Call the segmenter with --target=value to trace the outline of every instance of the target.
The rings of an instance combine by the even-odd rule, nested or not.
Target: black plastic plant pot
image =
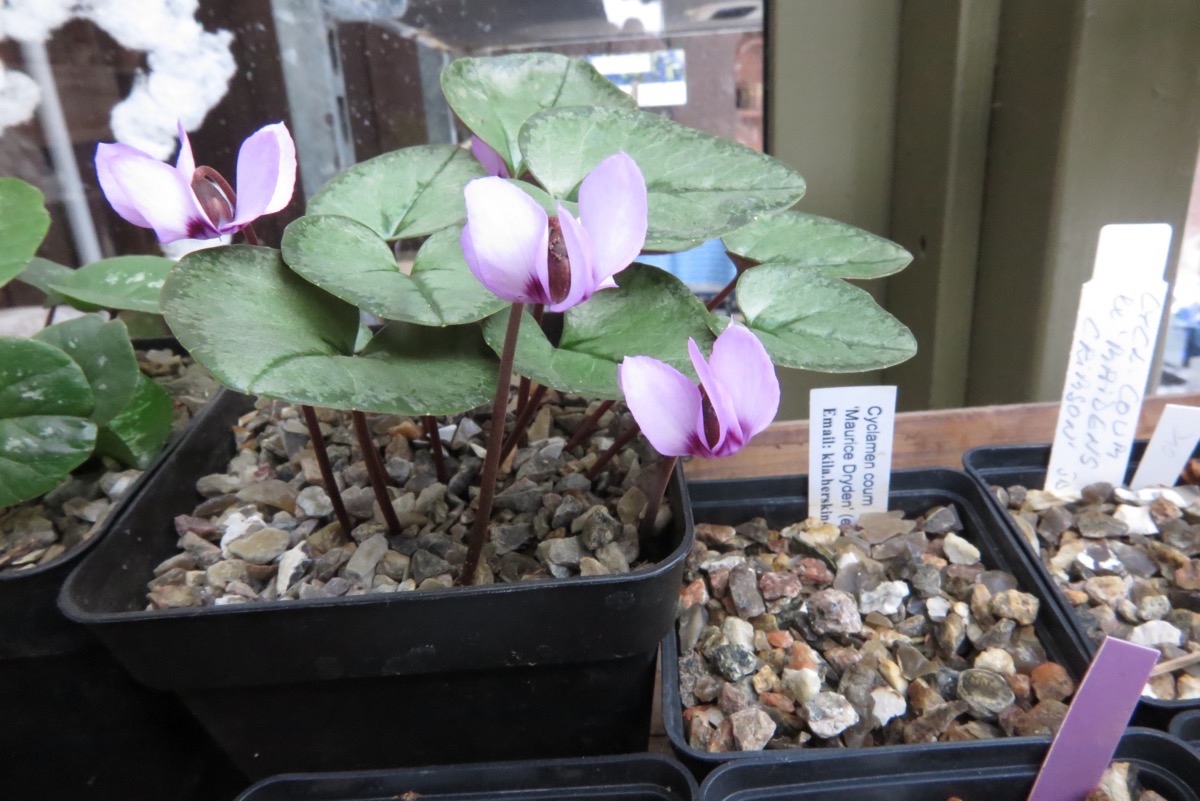
[[[106,526],[59,558],[45,565],[21,571],[0,571],[0,660],[21,659],[65,653],[95,642],[85,629],[64,617],[57,607],[57,596],[67,576],[79,564],[86,552],[104,538],[110,528]],[[110,512],[108,521],[115,520],[120,510],[134,499],[173,446],[169,444]],[[164,338],[134,342],[136,348],[154,347],[184,352],[176,340]]]
[[[901,509],[910,514],[921,513],[936,505],[954,506],[964,527],[962,535],[979,549],[986,567],[1007,571],[1016,578],[1019,588],[1038,597],[1041,605],[1035,628],[1049,659],[1062,665],[1076,682],[1080,681],[1089,663],[1060,607],[1045,602],[1049,590],[1026,550],[1010,535],[978,485],[960,471],[944,469],[900,470],[892,474],[888,509]],[[724,763],[761,759],[768,753],[772,758],[807,763],[842,762],[865,765],[876,759],[923,762],[947,759],[942,753],[967,753],[991,748],[1001,740],[855,748],[802,747],[769,751],[707,753],[688,745],[679,686],[679,649],[676,631],[663,641],[662,656],[663,715],[665,728],[676,755],[700,778]],[[738,525],[756,517],[762,517],[774,529],[808,518],[807,475],[791,477],[689,482],[693,519],[699,523]],[[1047,737],[1015,737],[1002,740],[1035,746],[1047,744]]]
[[[177,693],[248,777],[257,778],[294,771],[371,769],[460,762],[587,756],[639,751],[647,747],[657,645],[673,624],[684,561],[694,538],[682,475],[677,471],[668,495],[675,520],[648,556],[659,561],[628,574],[314,600],[265,602],[232,606],[145,611],[145,586],[154,566],[175,552],[174,516],[192,511],[199,498],[194,488],[198,477],[224,469],[233,452],[232,423],[253,405],[251,397],[224,393],[186,437],[140,497],[115,523],[113,532],[68,579],[59,601],[67,616],[88,626],[143,684]]]
[[[285,775],[268,779],[247,790],[237,801],[369,801],[410,798],[425,801],[479,801],[486,799],[509,801],[548,801],[565,798],[610,801],[691,801],[697,794],[695,781],[677,762],[661,755],[643,754],[633,756],[514,762],[351,773]]]
[[[1169,732],[1176,737],[1190,744],[1194,750],[1200,751],[1200,709],[1177,714],[1172,720],[1169,727]]]
[[[225,801],[245,786],[245,780],[220,752],[176,697],[138,685],[98,642],[66,653],[27,659],[0,661],[0,799],[70,799],[76,801]]]
[[[964,456],[964,469],[980,487],[1014,539],[1021,543],[1040,575],[1040,579],[1050,590],[1053,603],[1062,611],[1072,630],[1074,638],[1085,648],[1090,660],[1100,645],[1087,636],[1084,626],[1037,555],[1027,546],[1008,513],[990,487],[1020,485],[1029,488],[1041,488],[1044,484],[1050,456],[1050,444],[987,447],[970,450]],[[1166,730],[1175,715],[1188,710],[1200,710],[1200,699],[1170,700],[1143,698],[1139,704],[1133,720],[1137,724]],[[1146,447],[1146,441],[1137,441],[1133,445],[1125,482],[1132,479]],[[1193,456],[1200,457],[1200,448]]]
[[[967,801],[1026,801],[1047,750],[1048,738],[1039,742],[1008,740],[987,741],[988,748],[930,750],[921,760],[910,759],[897,749],[884,749],[872,760],[855,763],[841,761],[816,765],[768,757],[728,764],[710,774],[701,787],[700,798],[704,801],[866,801],[946,801],[952,797]],[[1115,759],[1136,764],[1140,782],[1169,801],[1200,801],[1200,758],[1178,739],[1149,729],[1131,729],[1122,738]]]

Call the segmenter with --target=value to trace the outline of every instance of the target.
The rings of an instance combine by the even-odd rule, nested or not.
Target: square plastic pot
[[[1171,734],[1187,743],[1196,751],[1200,753],[1200,709],[1177,714],[1172,720],[1169,729]]]
[[[573,760],[551,760],[420,768],[402,770],[329,774],[304,774],[276,777],[263,781],[246,791],[237,801],[361,801],[420,797],[421,801],[536,801],[568,798],[595,801],[691,801],[697,794],[695,781],[678,763],[664,756],[643,754],[623,757],[602,757]]]
[[[1018,531],[1009,514],[989,488],[994,485],[1003,486],[1021,485],[1030,488],[1041,488],[1044,484],[1050,456],[1050,445],[1003,446],[972,449],[964,455],[965,470],[979,486],[1014,539],[1021,543],[1051,594],[1051,600],[1061,611],[1072,630],[1074,638],[1091,658],[1099,647],[1087,634],[1073,607],[1067,602],[1038,555],[1030,549]],[[1136,724],[1165,730],[1175,715],[1188,710],[1200,710],[1200,699],[1170,700],[1142,698],[1133,719]],[[1132,479],[1147,443],[1139,440],[1134,445],[1125,478],[1126,482]],[[1194,456],[1200,456],[1199,448]]]
[[[352,770],[477,761],[600,755],[646,749],[657,646],[673,622],[684,559],[694,538],[682,475],[677,471],[668,494],[675,520],[656,542],[644,544],[643,551],[657,562],[628,574],[302,601],[276,601],[217,607],[145,611],[145,586],[154,566],[175,552],[174,516],[191,512],[197,502],[196,479],[224,469],[234,449],[230,425],[254,403],[250,397],[224,392],[142,493],[115,522],[111,534],[68,579],[59,601],[66,615],[90,628],[141,683],[178,694],[240,768],[252,779],[301,770]]]
[[[1028,553],[1000,521],[978,485],[961,472],[944,469],[894,471],[890,488],[889,509],[919,514],[936,505],[954,506],[965,529],[961,535],[980,549],[984,566],[1009,572],[1017,579],[1019,589],[1039,597],[1040,607],[1035,629],[1049,658],[1063,666],[1078,684],[1089,664],[1081,645],[1075,641],[1063,611],[1045,600],[1049,589],[1040,581]],[[675,630],[662,643],[663,713],[666,731],[676,755],[700,778],[726,763],[765,759],[810,764],[830,762],[867,765],[879,759],[916,764],[938,764],[949,753],[966,753],[993,748],[1001,740],[888,746],[852,749],[805,747],[767,751],[708,753],[689,746],[682,716],[678,669],[679,647]],[[696,482],[689,483],[693,519],[701,523],[737,525],[756,517],[763,517],[773,529],[808,518],[807,476],[788,477]],[[1045,737],[1015,737],[1002,740],[1043,746],[1050,741]]]
[[[965,751],[946,749],[915,762],[895,753],[858,763],[832,762],[817,765],[784,760],[744,761],[725,765],[706,778],[699,796],[705,801],[913,801],[946,801],[954,796],[964,801],[1026,801],[1048,747],[1048,738],[1039,743],[1010,740],[989,740],[990,748]],[[1200,785],[1200,758],[1177,739],[1149,729],[1130,729],[1121,740],[1115,759],[1137,764],[1142,784],[1170,801],[1200,801],[1196,788]]]
[[[62,798],[123,801],[156,801],[166,796],[178,799],[225,799],[245,784],[176,697],[138,685],[84,627],[63,617],[55,601],[68,574],[112,531],[112,523],[133,503],[175,446],[169,444],[111,511],[106,524],[88,540],[51,563],[24,571],[0,574],[0,798]],[[180,349],[175,340],[136,341],[135,346]]]

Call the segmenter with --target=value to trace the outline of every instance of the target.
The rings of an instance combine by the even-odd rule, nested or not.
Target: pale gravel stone
[[[1152,647],[1162,645],[1171,645],[1180,646],[1183,640],[1183,632],[1166,621],[1158,620],[1153,620],[1135,627],[1127,639],[1134,644]]]
[[[942,542],[943,550],[948,560],[953,564],[968,565],[974,564],[980,561],[981,555],[978,548],[965,539],[952,532],[945,536]]]

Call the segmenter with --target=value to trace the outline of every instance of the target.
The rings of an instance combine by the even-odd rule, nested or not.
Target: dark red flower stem
[[[252,225],[249,225],[242,230],[246,243],[250,245],[260,245],[261,243]]]
[[[723,302],[735,288],[742,274],[748,269],[758,264],[758,262],[727,251],[727,255],[734,264],[736,269],[736,274],[724,288],[706,304],[706,309],[711,312]]]
[[[502,465],[525,433],[531,421],[547,391],[547,387],[539,384],[529,399],[527,404],[515,421],[513,429],[502,448],[499,461]]]
[[[505,424],[506,410],[509,397],[515,347],[521,321],[523,303],[514,303],[511,307],[499,368],[496,394],[494,400],[486,457],[483,465],[477,511],[461,576],[461,584],[468,586],[473,584],[482,549],[487,539],[495,491]]]
[[[352,411],[351,413],[358,442],[368,469],[368,474],[372,488],[385,520],[391,534],[399,536],[401,529],[387,489],[389,484],[382,460],[372,438],[364,413],[360,411]]]
[[[422,415],[421,421],[432,452],[438,483],[448,484],[448,475],[436,418],[431,415]]]
[[[594,480],[611,460],[635,438],[640,431],[640,427],[635,421],[625,433],[620,436],[606,452],[602,454],[585,476],[590,480]]]
[[[592,414],[588,416],[567,443],[563,450],[570,451],[583,442],[596,426],[599,420],[616,402],[615,400],[606,400],[599,404]]]
[[[346,536],[350,535],[353,525],[344,505],[329,458],[323,435],[320,429],[314,408],[307,405],[301,405],[301,410],[310,438],[327,494],[330,499],[334,509],[335,515]]]
[[[531,387],[531,379],[525,376],[521,376],[519,385],[516,410],[516,414],[519,418],[524,410],[528,401]],[[541,326],[544,310],[544,304],[534,304],[531,314],[536,322]]]
[[[678,457],[663,457],[657,465],[658,473],[640,524],[639,535],[643,542],[655,535],[655,522],[673,472],[678,461]]]

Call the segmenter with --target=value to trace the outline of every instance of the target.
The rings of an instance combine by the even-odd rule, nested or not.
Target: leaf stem
[[[439,431],[436,418],[431,415],[422,415],[421,421],[432,452],[438,482],[446,485],[448,481],[447,470]]]
[[[615,404],[616,400],[605,400],[599,404],[592,414],[587,417],[580,426],[564,447],[564,450],[569,451],[578,445],[581,444],[596,426],[600,418]]]
[[[590,480],[594,480],[612,459],[616,455],[635,438],[640,431],[640,427],[635,421],[625,433],[620,436],[606,452],[602,454],[585,476]]]
[[[515,420],[512,432],[502,447],[499,462],[503,463],[525,433],[528,426],[547,390],[546,386],[539,384],[534,391],[525,408]]]
[[[506,408],[509,395],[516,342],[521,320],[523,303],[512,303],[500,362],[496,393],[494,400],[486,457],[482,468],[481,483],[477,511],[461,576],[461,584],[468,586],[473,584],[482,549],[487,539],[490,519],[496,486],[505,421]]]
[[[350,536],[353,525],[344,505],[329,458],[324,439],[313,407],[308,405],[302,405],[301,410],[310,438],[327,494],[331,501],[336,517],[346,536]]]
[[[658,464],[658,473],[640,524],[639,535],[643,542],[655,535],[655,522],[673,472],[678,461],[678,457],[663,457]]]
[[[391,534],[399,536],[401,528],[387,490],[388,480],[382,460],[372,438],[364,413],[356,410],[351,412],[358,442],[368,469],[368,473],[375,497]]]

